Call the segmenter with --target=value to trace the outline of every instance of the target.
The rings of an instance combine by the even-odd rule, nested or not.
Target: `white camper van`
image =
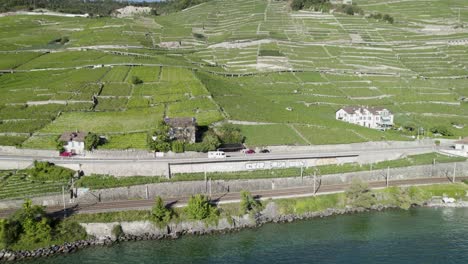
[[[222,151],[212,151],[208,152],[208,158],[217,159],[227,158],[226,157],[226,153]]]

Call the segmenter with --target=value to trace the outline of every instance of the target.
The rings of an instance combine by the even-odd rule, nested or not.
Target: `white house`
[[[351,106],[347,107],[344,107],[336,111],[336,119],[366,127],[376,129],[384,129],[393,126],[394,117],[392,113],[388,109],[380,107]]]
[[[75,154],[84,154],[85,150],[85,139],[88,134],[87,132],[64,132],[59,139],[60,142],[62,142],[65,150],[65,152],[67,152]]]

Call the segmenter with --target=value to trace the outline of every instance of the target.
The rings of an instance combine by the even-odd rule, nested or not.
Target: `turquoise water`
[[[231,234],[194,237],[186,237],[176,240],[128,242],[110,247],[101,247],[86,249],[73,254],[31,261],[27,263],[66,263],[70,264],[103,263],[266,263],[424,263],[468,263],[468,209],[456,209],[450,208],[438,209],[420,208],[407,211],[398,210],[331,217],[324,219],[317,219],[286,224],[269,224],[257,229],[247,230]]]

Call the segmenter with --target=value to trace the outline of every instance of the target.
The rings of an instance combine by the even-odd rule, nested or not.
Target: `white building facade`
[[[89,133],[83,132],[64,132],[59,139],[60,142],[62,142],[65,152],[76,154],[80,155],[85,153],[85,139],[88,134]]]
[[[336,111],[336,119],[339,120],[350,123],[355,124],[369,128],[376,129],[385,129],[393,126],[394,118],[393,114],[386,108],[376,107],[354,106],[349,107],[344,107]]]

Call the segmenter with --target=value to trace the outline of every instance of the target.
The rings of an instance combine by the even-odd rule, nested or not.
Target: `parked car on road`
[[[226,156],[225,152],[221,151],[209,151],[208,154],[208,158],[219,159],[226,158]]]
[[[245,154],[254,154],[255,152],[255,151],[251,149],[247,149],[242,152]]]
[[[66,151],[60,153],[60,157],[72,157],[74,154],[71,152],[64,152]]]
[[[260,150],[260,153],[269,153],[271,152],[267,149],[264,149]]]

